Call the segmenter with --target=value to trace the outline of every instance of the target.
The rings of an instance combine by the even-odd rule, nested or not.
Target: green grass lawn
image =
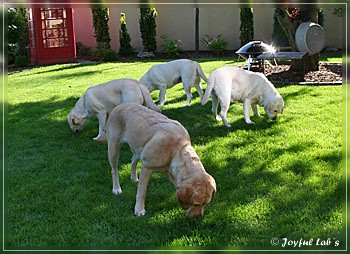
[[[210,112],[211,102],[204,106],[200,105],[198,95],[193,88],[194,98],[190,107],[181,107],[187,101],[181,84],[168,91],[163,113],[172,119],[180,121],[189,132],[193,144],[206,170],[216,179],[217,189],[216,199],[205,208],[205,217],[192,219],[186,217],[177,200],[174,187],[164,175],[153,174],[149,183],[146,201],[146,215],[140,218],[133,215],[137,185],[130,181],[130,161],[132,155],[127,145],[123,146],[119,171],[123,193],[117,197],[112,194],[112,181],[107,156],[107,145],[92,141],[98,131],[98,120],[92,120],[82,133],[73,134],[69,128],[66,118],[75,103],[88,87],[113,79],[127,77],[138,79],[156,62],[144,62],[58,65],[32,69],[8,76],[8,112],[6,129],[7,151],[5,178],[6,187],[5,249],[49,248],[80,249],[157,249],[161,247],[192,246],[199,248],[243,248],[280,249],[283,237],[289,240],[310,239],[323,239],[340,240],[340,245],[335,249],[345,249],[343,233],[343,196],[345,189],[342,173],[343,137],[343,117],[342,113],[343,91],[342,86],[289,86],[278,88],[285,101],[286,107],[282,116],[275,122],[268,120],[261,107],[262,118],[251,117],[256,125],[247,125],[244,121],[241,103],[231,105],[228,115],[232,128],[225,128],[222,123],[214,120]],[[206,75],[220,66],[236,64],[230,58],[224,59],[201,59],[200,63]],[[276,247],[271,246],[271,238],[277,238],[281,241]],[[326,251],[333,247],[323,246]],[[158,93],[151,93],[155,99]]]

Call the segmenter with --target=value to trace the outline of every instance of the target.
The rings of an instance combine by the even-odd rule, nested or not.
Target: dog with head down
[[[204,73],[199,63],[188,59],[178,59],[166,63],[153,65],[142,77],[140,80],[149,90],[151,92],[154,90],[160,90],[159,95],[158,101],[160,102],[160,106],[163,106],[166,100],[166,89],[173,87],[173,86],[182,82],[187,98],[185,106],[189,106],[192,98],[191,88],[194,86],[202,99],[203,93],[200,82],[202,79],[207,82],[207,78]]]
[[[250,118],[250,109],[251,107],[255,116],[260,116],[257,105],[263,106],[269,119],[276,120],[278,113],[283,113],[284,105],[284,101],[282,97],[270,81],[266,77],[264,74],[245,70],[239,67],[225,66],[217,69],[210,74],[205,93],[201,100],[201,105],[207,104],[210,94],[212,98],[212,113],[217,120],[220,120],[217,113],[219,103],[221,108],[220,115],[225,126],[230,127],[230,125],[227,120],[227,113],[231,102],[243,102],[244,117],[247,124],[254,124]]]
[[[93,139],[102,142],[106,142],[105,131],[105,127],[109,113],[111,112],[114,107],[123,103],[134,103],[142,105],[146,105],[153,110],[159,112],[161,111],[154,103],[148,89],[137,80],[126,78],[113,80],[99,85],[89,87],[85,93],[77,102],[71,111],[68,116],[68,122],[72,131],[77,132],[82,131],[90,118],[97,117],[99,124],[99,134]]]
[[[147,187],[151,174],[154,172],[162,173],[168,176],[175,186],[178,200],[179,200],[188,217],[194,217],[203,216],[204,212],[204,206],[213,200],[216,190],[216,184],[214,178],[206,172],[198,156],[192,146],[188,132],[179,122],[169,119],[163,115],[136,104],[123,104],[116,107],[111,113],[107,122],[106,133],[108,145],[108,157],[112,172],[113,188],[112,192],[117,195],[123,192],[119,184],[118,170],[118,163],[120,150],[122,143],[127,143],[133,152],[131,171],[131,179],[138,184],[134,214],[142,217],[145,213],[145,199]],[[142,165],[139,180],[136,171],[137,164],[141,159]]]

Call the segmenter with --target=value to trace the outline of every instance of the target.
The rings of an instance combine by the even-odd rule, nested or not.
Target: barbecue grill
[[[246,60],[248,64],[248,70],[250,70],[250,69],[253,64],[257,64],[261,67],[263,60],[260,60],[256,58],[261,54],[266,52],[275,53],[276,49],[273,47],[261,41],[253,41],[248,43],[243,46],[238,50],[235,53]]]

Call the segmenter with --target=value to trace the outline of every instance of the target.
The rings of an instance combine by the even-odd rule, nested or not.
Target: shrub
[[[156,21],[155,21],[157,14],[156,8],[140,8],[140,21],[139,19],[142,42],[142,43],[144,47],[144,51],[149,52],[154,52],[157,50],[156,35]]]
[[[219,36],[214,37],[207,35],[204,36],[201,40],[201,42],[211,50],[215,52],[215,53],[219,55],[224,53],[228,45],[228,42],[224,39],[221,38],[221,34],[217,35]]]
[[[16,55],[24,55],[29,56],[28,52],[27,47],[29,44],[28,28],[28,24],[26,10],[25,8],[9,8],[8,11],[8,43],[9,47],[15,46],[14,50]]]
[[[100,50],[110,49],[110,39],[108,23],[109,17],[109,9],[107,8],[92,8],[93,21],[93,25],[95,30],[95,34],[97,46],[97,49]]]
[[[29,57],[24,55],[19,55],[21,56],[17,56],[15,59],[15,65],[18,67],[24,67],[28,66],[30,62],[30,58]]]
[[[116,52],[114,50],[110,49],[105,49],[107,50],[103,50],[101,56],[101,60],[104,62],[110,62],[118,60],[118,56]]]
[[[162,35],[161,38],[162,40],[163,38],[164,42],[161,46],[162,50],[170,57],[175,57],[179,56],[182,51],[181,47],[178,45],[182,42],[180,40],[176,40],[169,37],[170,36]]]
[[[244,45],[249,42],[253,40],[254,36],[254,31],[253,12],[253,8],[241,8],[240,17],[241,24],[240,25],[240,35],[241,45]]]
[[[121,13],[120,22],[121,27],[119,30],[119,39],[120,45],[119,54],[123,56],[128,56],[132,54],[134,50],[131,45],[131,39],[129,34],[127,30],[126,23],[126,17],[125,13]]]
[[[88,59],[96,57],[95,56],[95,54],[91,47],[85,45],[80,42],[78,42],[76,43],[77,53],[77,57],[80,58],[88,58]]]

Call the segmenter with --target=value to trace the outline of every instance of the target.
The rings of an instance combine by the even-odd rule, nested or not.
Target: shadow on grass
[[[342,158],[342,154],[333,152],[318,154],[311,154],[309,160],[299,156],[318,144],[306,140],[298,144],[274,147],[265,153],[266,158],[255,152],[254,146],[263,146],[273,136],[283,136],[283,128],[279,122],[270,121],[266,117],[254,120],[256,125],[248,125],[244,122],[241,105],[231,107],[229,114],[236,118],[230,129],[212,119],[210,102],[205,107],[196,102],[187,107],[164,109],[163,113],[172,119],[177,120],[188,130],[193,144],[200,149],[202,145],[209,151],[216,150],[217,140],[223,141],[233,151],[220,161],[202,151],[201,160],[208,172],[213,175],[217,183],[217,194],[213,202],[206,207],[204,217],[194,219],[186,218],[176,199],[174,187],[165,176],[154,174],[149,184],[146,200],[147,215],[143,218],[133,217],[133,211],[137,185],[130,182],[130,167],[131,153],[127,146],[122,147],[120,162],[120,179],[124,194],[114,198],[111,192],[111,179],[107,156],[107,146],[91,140],[97,133],[97,120],[92,120],[81,134],[73,134],[69,128],[66,117],[78,98],[70,98],[60,101],[53,97],[45,101],[8,105],[7,139],[8,143],[7,197],[8,216],[6,222],[10,246],[63,246],[74,247],[89,246],[100,247],[111,246],[115,248],[186,245],[224,248],[228,246],[264,246],[269,248],[271,239],[287,237],[294,241],[303,237],[338,237],[341,232],[326,223],[336,218],[342,187],[340,183],[327,176],[328,172],[323,173],[309,167],[308,160],[318,161],[336,170]],[[287,102],[309,93],[307,88],[285,95]],[[272,166],[275,161],[283,161],[285,156],[295,154],[295,158],[277,167]],[[245,132],[239,140],[233,138],[241,132]],[[239,149],[243,150],[238,157],[235,152]],[[283,124],[288,123],[289,119],[283,119]],[[260,143],[255,143],[258,135]],[[177,98],[170,103],[182,100]]]
[[[249,130],[256,131],[270,129],[278,122],[270,120],[266,117],[264,112],[260,112],[265,116],[257,117],[252,116],[251,118],[256,124],[249,125],[245,122],[243,114],[243,107],[241,103],[231,105],[227,115],[230,120],[231,127],[229,128],[223,125],[222,121],[218,122],[213,117],[211,110],[211,101],[204,106],[199,103],[193,103],[193,101],[189,107],[183,107],[167,109],[163,109],[162,113],[171,119],[176,120],[183,124],[188,131],[191,137],[192,143],[196,144],[196,142],[201,143],[201,141],[211,141],[209,140],[227,136],[228,133],[236,132],[242,130]],[[182,98],[170,100],[172,103],[182,101]],[[231,118],[238,119],[233,122]],[[261,107],[259,111],[263,110]],[[220,107],[218,111],[220,111]]]
[[[72,70],[87,66],[96,66],[100,64],[102,64],[98,62],[95,62],[91,63],[79,63],[67,64],[63,64],[53,65],[49,67],[51,68],[43,68],[41,71],[39,67],[38,69],[35,73],[31,73],[30,75],[34,75],[48,73],[54,73],[60,71]]]

